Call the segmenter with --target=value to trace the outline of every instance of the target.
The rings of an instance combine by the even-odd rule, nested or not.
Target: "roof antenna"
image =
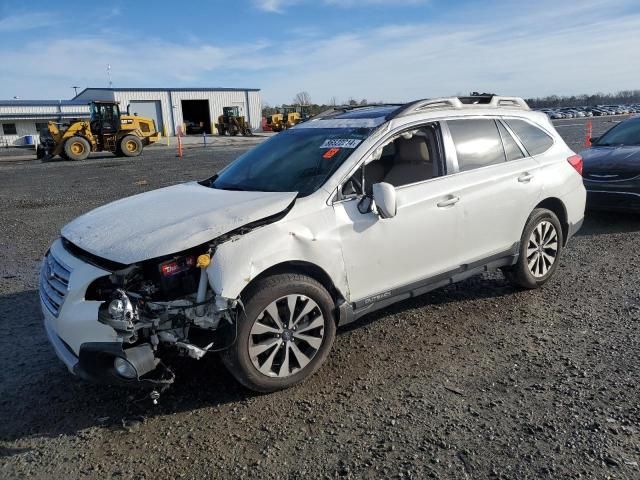
[[[109,64],[107,65],[107,69],[109,84],[109,88],[112,88],[111,71],[111,65]]]

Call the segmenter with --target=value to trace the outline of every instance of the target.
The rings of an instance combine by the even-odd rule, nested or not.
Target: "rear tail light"
[[[570,165],[582,176],[583,172],[583,158],[579,155],[576,154],[571,156],[567,159]]]

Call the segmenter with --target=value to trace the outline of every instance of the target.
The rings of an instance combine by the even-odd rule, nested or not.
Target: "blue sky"
[[[71,98],[74,86],[107,86],[107,67],[109,63],[114,87],[261,87],[264,101],[272,105],[289,102],[298,91],[308,91],[314,102],[345,101],[350,98],[391,101],[465,93],[476,90],[528,97],[555,93],[564,94],[640,88],[640,3],[636,0],[551,1],[357,0],[327,0],[131,1],[109,0],[103,2],[0,0],[0,98]]]

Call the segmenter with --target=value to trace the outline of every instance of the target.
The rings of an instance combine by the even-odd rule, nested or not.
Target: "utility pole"
[[[108,79],[109,83],[109,88],[112,88],[111,71],[111,66],[109,63],[107,66]]]

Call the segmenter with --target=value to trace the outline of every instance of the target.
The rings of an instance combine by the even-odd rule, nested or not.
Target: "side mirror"
[[[396,216],[397,212],[397,201],[395,188],[391,184],[382,182],[372,185],[373,199],[376,205],[379,215],[383,218],[392,218]]]
[[[593,137],[589,139],[591,144],[596,144],[598,141],[600,137]]]

